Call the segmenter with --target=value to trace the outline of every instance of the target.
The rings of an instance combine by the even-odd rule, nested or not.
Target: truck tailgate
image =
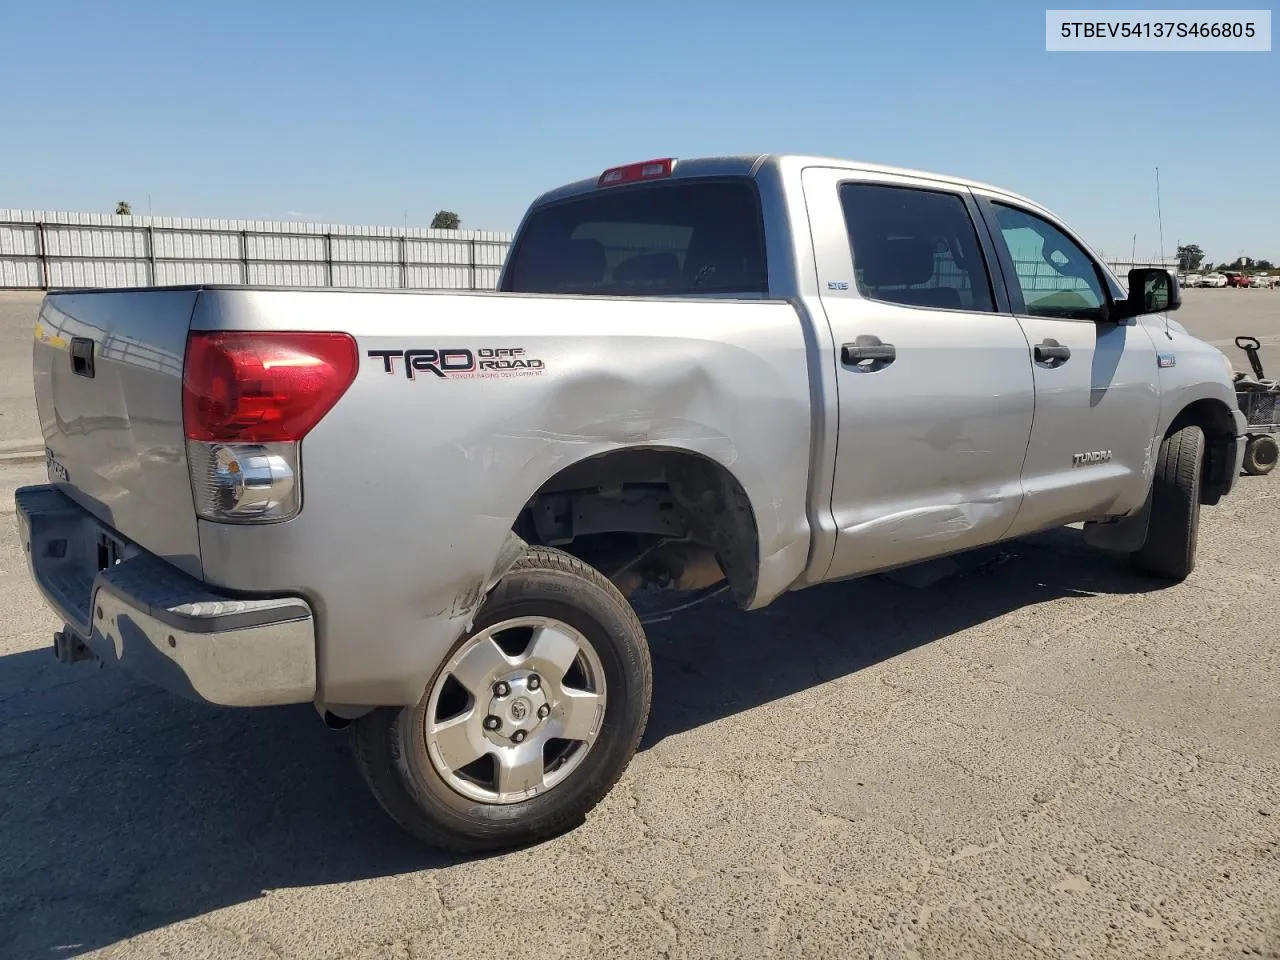
[[[126,538],[197,577],[201,574],[197,525],[186,458],[182,414],[182,373],[188,328],[198,294],[194,289],[54,293],[45,298],[36,327],[33,362],[37,411],[46,448],[50,480],[57,483],[65,493]]]

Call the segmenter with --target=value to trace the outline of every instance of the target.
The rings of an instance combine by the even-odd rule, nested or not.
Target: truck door
[[[980,214],[966,188],[927,179],[812,167],[802,175],[823,305],[833,338],[839,410],[831,506],[838,532],[828,579],[851,576],[998,541],[1010,527],[1024,497],[1020,477],[1032,423],[1034,387],[1028,345],[1001,286],[991,283],[992,250],[986,234],[974,225]]]
[[[1160,403],[1156,349],[1149,332],[1135,317],[1118,323],[1107,322],[1104,308],[1109,298],[1124,295],[1081,244],[1047,216],[995,195],[976,197],[1003,266],[1010,301],[1031,347],[1035,384],[1034,425],[1022,476],[1027,498],[1010,533],[1014,536],[1074,521],[1125,513],[1144,502],[1149,482]]]

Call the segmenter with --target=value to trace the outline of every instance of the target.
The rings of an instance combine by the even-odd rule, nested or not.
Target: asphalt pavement
[[[310,707],[233,711],[194,705],[92,664],[56,665],[48,641],[57,624],[32,589],[12,524],[12,488],[44,479],[41,463],[0,462],[0,958],[260,958],[803,957],[932,959],[1280,956],[1280,650],[1275,621],[1280,582],[1280,480],[1243,477],[1234,496],[1204,511],[1198,570],[1174,588],[1134,576],[1122,560],[1087,549],[1071,527],[962,557],[956,574],[921,590],[884,577],[812,588],[750,615],[714,601],[650,630],[656,673],[652,721],[640,752],[620,784],[579,830],[528,850],[485,858],[455,858],[414,844],[385,817],[356,775],[342,735],[325,730]],[[1180,321],[1228,349],[1237,332],[1264,338],[1280,374],[1280,292],[1191,290]],[[36,423],[21,385],[34,298],[0,293],[0,439],[21,440]]]

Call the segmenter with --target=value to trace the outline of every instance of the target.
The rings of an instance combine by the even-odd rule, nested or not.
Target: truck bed
[[[215,588],[235,594],[304,596],[317,607],[320,695],[329,702],[386,704],[416,700],[424,677],[468,618],[513,522],[538,488],[573,463],[626,446],[685,451],[732,469],[758,511],[762,598],[782,592],[807,562],[811,403],[805,335],[796,308],[779,301],[423,292],[194,288],[51,294],[43,307],[36,349],[36,396],[53,478],[61,490],[123,538]],[[182,393],[184,345],[190,331],[346,331],[357,341],[359,364],[352,386],[301,443],[301,512],[284,522],[234,524],[197,519],[184,440]],[[94,340],[94,377],[75,372],[69,353],[73,336]],[[356,635],[358,644],[327,641]]]

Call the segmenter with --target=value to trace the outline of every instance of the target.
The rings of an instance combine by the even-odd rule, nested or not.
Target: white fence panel
[[[384,289],[492,289],[496,283],[512,237],[508,234],[485,231],[451,231],[310,223],[133,216],[0,209],[0,288],[66,288],[248,283],[263,286],[330,286]]]
[[[233,234],[212,233],[190,230],[155,230],[153,234],[155,242],[155,255],[157,259],[200,260],[238,260],[241,256],[239,235]]]
[[[41,266],[40,261],[34,258],[23,258],[15,257],[0,260],[0,288],[39,288],[41,284]]]
[[[497,278],[488,287],[473,283],[473,272],[470,266],[459,267],[410,265],[408,269],[409,277],[408,287],[420,289],[494,289]]]
[[[476,252],[475,261],[476,265],[500,268],[504,263],[509,246],[509,242],[498,243],[494,242],[478,242],[476,246]]]
[[[323,236],[285,236],[269,234],[246,234],[247,256],[250,260],[286,262],[293,261],[308,261],[323,262],[325,258],[325,240]]]
[[[145,257],[148,253],[146,230],[59,225],[45,226],[45,254],[51,257],[90,257],[108,259],[125,259]]]
[[[135,287],[148,285],[149,279],[146,261],[128,261],[113,259],[93,259],[85,258],[72,260],[51,259],[48,263],[49,276],[48,287],[57,288]]]
[[[16,256],[37,256],[40,250],[39,227],[34,224],[2,224],[0,228],[0,251],[8,252]]]
[[[157,261],[156,266],[156,277],[153,285],[228,284],[236,284],[243,283],[243,270],[240,263],[197,261]]]
[[[399,262],[400,241],[398,239],[348,238],[333,236],[331,243],[331,258],[336,262],[386,264]]]
[[[460,241],[437,241],[411,240],[406,245],[406,260],[410,263],[441,265],[470,265],[473,246],[470,242]],[[473,248],[478,249],[481,244],[475,244]]]
[[[336,264],[332,266],[333,287],[348,287],[388,289],[401,288],[399,265],[363,264]]]
[[[293,262],[281,263],[250,263],[248,283],[258,286],[318,287],[327,285],[326,268],[323,263],[318,264]]]

